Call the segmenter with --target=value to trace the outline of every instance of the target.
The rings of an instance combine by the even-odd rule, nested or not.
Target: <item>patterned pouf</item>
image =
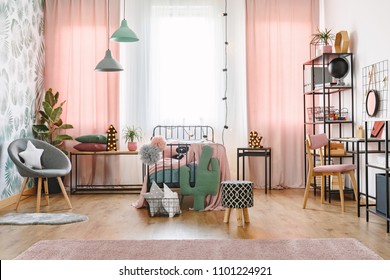
[[[236,213],[238,226],[242,226],[242,222],[249,223],[249,219],[248,208],[253,206],[253,183],[250,181],[225,181],[221,182],[222,198],[222,206],[226,208],[225,213],[224,222],[227,223],[229,222],[230,214],[232,208],[236,208]]]

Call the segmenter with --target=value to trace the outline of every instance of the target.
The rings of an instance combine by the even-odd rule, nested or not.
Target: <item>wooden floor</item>
[[[319,196],[314,197],[311,192],[306,210],[301,208],[303,193],[303,189],[288,189],[286,190],[273,190],[265,196],[264,190],[255,190],[255,206],[249,209],[250,223],[242,227],[236,227],[235,211],[232,211],[229,225],[223,223],[224,211],[197,212],[188,210],[192,202],[190,197],[184,198],[182,214],[173,218],[163,217],[149,217],[147,209],[135,209],[131,205],[139,196],[134,194],[118,194],[74,195],[70,196],[73,206],[71,212],[88,215],[90,221],[64,225],[0,226],[0,259],[12,259],[39,240],[56,239],[76,239],[80,240],[89,239],[93,240],[102,239],[116,240],[129,239],[285,239],[353,237],[357,239],[387,260],[390,260],[390,243],[389,236],[386,232],[385,220],[370,214],[370,222],[366,222],[364,213],[358,218],[354,200],[346,200],[346,212],[341,213],[339,200],[332,200],[331,204],[327,203],[321,206]],[[56,194],[51,197],[51,207],[43,206],[41,212],[67,212],[66,204],[61,195]],[[29,198],[21,203],[19,212],[35,212],[35,198]],[[14,211],[12,206],[0,210],[0,215]]]

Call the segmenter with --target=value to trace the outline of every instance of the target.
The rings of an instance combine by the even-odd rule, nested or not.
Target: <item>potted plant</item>
[[[313,36],[313,37],[311,41],[311,44],[316,45],[323,45],[323,53],[331,53],[332,51],[332,44],[335,38],[335,34],[332,33],[330,29],[325,28],[324,30],[317,29],[317,32],[311,35]]]
[[[36,138],[43,140],[62,150],[66,155],[68,152],[61,148],[62,145],[65,140],[73,140],[72,136],[65,134],[59,134],[60,130],[70,129],[74,127],[70,124],[64,124],[61,117],[63,110],[63,106],[66,101],[64,101],[57,105],[59,96],[59,91],[55,95],[50,87],[49,90],[46,91],[44,99],[42,102],[42,110],[39,110],[40,118],[37,124],[33,125],[33,132]]]
[[[128,150],[131,151],[136,151],[137,149],[137,143],[135,140],[139,141],[142,140],[142,131],[140,127],[131,126],[127,126],[123,131],[124,135],[123,136],[125,139],[125,141],[128,145]]]
[[[55,95],[50,87],[46,92],[39,111],[39,118],[38,123],[32,126],[34,137],[41,140],[45,141],[62,150],[65,154],[69,153],[61,147],[65,140],[73,140],[72,136],[65,134],[60,134],[60,130],[73,128],[73,126],[69,124],[64,124],[61,117],[63,110],[64,101],[58,104],[59,92],[56,92]],[[49,178],[49,185],[50,193],[60,193],[61,189],[58,184],[56,178]]]

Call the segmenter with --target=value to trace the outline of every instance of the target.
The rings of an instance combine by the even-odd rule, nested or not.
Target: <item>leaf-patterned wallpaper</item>
[[[23,137],[32,137],[32,132],[31,128],[35,118],[35,98],[44,92],[43,77],[44,73],[44,0],[0,0],[0,201],[19,192],[22,180],[14,165],[8,156],[7,147],[12,140]]]

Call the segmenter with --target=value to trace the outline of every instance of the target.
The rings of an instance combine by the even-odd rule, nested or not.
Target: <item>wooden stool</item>
[[[236,209],[237,222],[237,226],[242,226],[243,221],[245,223],[249,223],[249,219],[248,208],[253,206],[253,183],[250,181],[240,181],[225,181],[221,182],[222,196],[222,206],[226,208],[225,210],[224,223],[228,223],[229,221],[231,211],[232,207]]]

